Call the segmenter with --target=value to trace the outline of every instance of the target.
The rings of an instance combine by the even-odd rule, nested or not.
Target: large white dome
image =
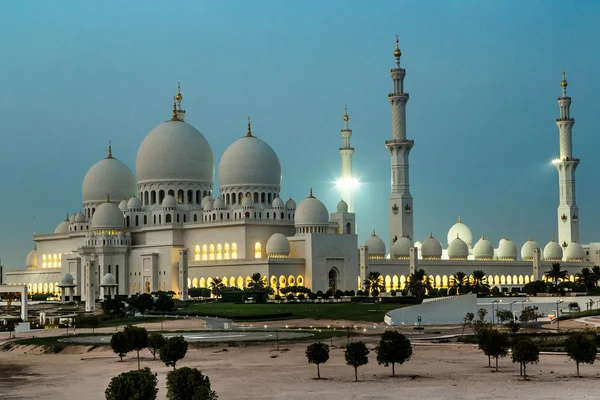
[[[371,236],[368,238],[364,244],[365,247],[368,247],[368,252],[370,256],[385,257],[386,253],[386,247],[384,241],[380,238],[373,232]]]
[[[182,121],[168,121],[153,129],[145,138],[140,145],[136,159],[136,170],[138,183],[161,181],[191,182],[212,184],[214,173],[214,156],[210,145],[202,133],[192,126]]]
[[[467,244],[468,248],[472,248],[472,233],[470,229],[466,224],[462,223],[459,216],[458,222],[453,225],[448,232],[447,237],[447,241],[448,245],[458,237]]]
[[[295,226],[304,226],[329,225],[329,212],[323,203],[312,195],[312,189],[310,195],[299,204],[295,212]]]
[[[261,186],[280,187],[281,179],[281,168],[279,158],[273,149],[265,142],[254,136],[248,135],[239,139],[229,146],[224,153],[219,163],[218,174],[219,185],[220,189],[235,186]]]
[[[441,259],[442,253],[442,248],[441,243],[430,234],[430,237],[426,239],[423,243],[421,247],[421,253],[423,259]]]
[[[391,251],[392,258],[407,259],[410,257],[410,248],[413,247],[413,243],[411,239],[405,236],[402,236],[396,240],[396,241],[393,245]]]
[[[521,251],[521,259],[525,261],[529,261],[533,260],[533,254],[535,249],[540,249],[540,248],[536,242],[531,238],[522,246]]]
[[[561,261],[563,257],[563,250],[559,244],[553,240],[552,241],[548,243],[545,247],[543,252],[544,256],[544,260],[549,261]]]
[[[452,260],[467,260],[469,251],[467,244],[463,240],[457,237],[448,245],[448,257]]]
[[[105,202],[98,207],[95,212],[92,218],[92,229],[98,230],[99,229],[118,229],[124,227],[124,220],[123,213],[116,204],[109,202]]]
[[[583,261],[585,252],[581,244],[580,244],[576,242],[571,242],[568,246],[565,251],[565,257],[566,261]]]
[[[505,239],[501,239],[499,243],[498,250],[498,257],[500,260],[513,261],[517,259],[518,250],[515,244],[506,237]]]
[[[268,240],[266,244],[266,251],[268,256],[279,257],[287,257],[290,252],[290,245],[289,241],[286,236],[278,232],[271,236]]]
[[[492,243],[488,240],[482,234],[482,237],[475,245],[473,249],[473,255],[476,260],[491,260],[494,255],[494,249]]]
[[[70,223],[68,218],[59,223],[55,229],[54,232],[54,234],[67,234],[69,231],[69,227]]]
[[[130,169],[123,163],[117,159],[111,156],[101,160],[92,166],[85,175],[82,186],[82,195],[84,204],[89,203],[100,203],[106,201],[108,195],[112,201],[127,200],[136,194],[136,178]]]

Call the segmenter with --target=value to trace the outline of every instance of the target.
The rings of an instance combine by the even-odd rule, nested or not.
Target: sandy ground
[[[334,339],[329,362],[321,366],[323,380],[316,380],[316,366],[307,364],[304,352],[307,343],[284,344],[278,353],[273,343],[238,347],[221,346],[191,350],[178,366],[196,367],[209,376],[220,399],[301,399],[324,398],[349,399],[391,399],[408,398],[445,399],[564,399],[571,396],[580,399],[596,399],[600,390],[600,367],[586,365],[581,368],[583,379],[575,378],[575,364],[562,355],[541,355],[539,364],[528,368],[532,380],[524,382],[518,377],[518,367],[506,359],[500,360],[500,371],[496,373],[487,368],[487,358],[472,346],[452,344],[415,346],[413,357],[406,365],[396,367],[397,377],[391,377],[391,369],[377,365],[374,350],[375,340],[367,338],[371,352],[368,365],[359,368],[359,382],[355,383],[353,367],[345,365],[343,351],[346,338]],[[70,347],[61,354],[45,355],[30,347],[0,353],[0,399],[104,399],[104,392],[112,376],[138,367],[133,354],[122,362],[108,349],[95,349],[89,352],[83,347]],[[153,361],[150,353],[145,350],[142,354],[142,366],[148,366],[158,374],[159,385],[158,399],[166,399],[165,374],[171,370],[159,361]]]

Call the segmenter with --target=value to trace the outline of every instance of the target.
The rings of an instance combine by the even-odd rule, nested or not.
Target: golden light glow
[[[262,257],[261,245],[258,241],[256,244],[255,242],[255,258],[257,258],[257,259]]]

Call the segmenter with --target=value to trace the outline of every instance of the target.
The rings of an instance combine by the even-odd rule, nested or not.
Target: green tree
[[[535,296],[539,293],[546,293],[548,290],[547,283],[544,282],[540,280],[530,282],[524,285],[522,289],[523,293],[529,294],[530,295]]]
[[[420,301],[427,291],[433,289],[432,282],[431,278],[427,276],[423,269],[418,269],[413,273],[409,276],[409,280],[408,287],[411,293]]]
[[[175,336],[167,339],[166,342],[159,351],[159,358],[164,362],[166,366],[172,366],[175,370],[176,364],[179,360],[184,358],[188,348],[188,344],[182,336]]]
[[[524,337],[512,342],[512,363],[520,363],[523,373],[524,381],[527,378],[526,373],[526,365],[540,362],[539,361],[539,348],[530,338]]]
[[[498,372],[498,359],[507,355],[510,347],[509,335],[505,332],[500,332],[494,329],[490,329],[484,337],[483,344],[483,350],[485,354],[491,357],[495,357],[495,368]]]
[[[136,350],[137,353],[138,369],[140,369],[140,360],[139,351],[147,347],[148,347],[148,333],[146,328],[129,325],[124,328],[123,332],[128,343],[129,348],[132,350]]]
[[[479,349],[483,351],[486,356],[488,356],[488,367],[491,368],[491,355],[488,351],[487,342],[488,344],[488,337],[493,329],[491,324],[486,322],[478,321],[475,327],[477,344]]]
[[[146,310],[151,310],[154,304],[154,300],[150,294],[144,293],[136,297],[133,297],[127,300],[128,304],[133,308],[137,310],[142,314],[144,314]]]
[[[196,368],[183,367],[176,370],[170,371],[167,375],[166,381],[167,391],[167,400],[216,400],[218,397],[215,391],[211,390],[211,385],[209,377],[204,375]]]
[[[370,293],[374,298],[373,294],[376,290],[378,295],[380,292],[385,290],[384,279],[380,272],[373,271],[368,274],[367,278],[363,282],[363,284],[365,291]]]
[[[556,287],[558,284],[559,279],[564,280],[568,278],[568,273],[567,271],[562,269],[562,266],[558,263],[553,263],[551,267],[548,271],[546,271],[544,275],[553,282]]]
[[[512,311],[504,309],[497,309],[496,314],[499,322],[500,321],[501,326],[505,321],[514,321],[514,317]]]
[[[464,332],[467,325],[471,325],[473,322],[475,314],[471,312],[467,312],[465,316],[464,318],[463,316],[463,328],[462,333],[464,336]]]
[[[174,307],[174,301],[172,298],[172,296],[165,292],[159,294],[155,302],[154,303],[154,309],[157,311],[162,312],[166,312],[171,311]]]
[[[102,309],[104,314],[114,317],[121,316],[124,314],[124,305],[122,301],[118,299],[108,298],[110,299],[105,299],[102,303]]]
[[[592,272],[594,275],[594,285],[598,285],[598,281],[600,280],[600,266],[595,265],[595,266],[592,267]]]
[[[538,308],[534,306],[530,306],[523,308],[523,309],[519,317],[520,322],[525,323],[529,322],[530,321],[537,321],[537,312]]]
[[[210,289],[212,294],[217,298],[221,297],[221,291],[224,286],[224,285],[221,278],[215,277],[211,282],[209,286],[209,290]]]
[[[579,370],[579,364],[582,363],[593,364],[597,354],[597,347],[595,341],[582,333],[572,333],[565,341],[565,349],[569,357],[576,362],[577,372],[577,377],[580,377]]]
[[[359,341],[350,343],[346,346],[345,353],[345,359],[347,364],[353,366],[355,370],[355,381],[358,381],[357,374],[357,368],[368,363],[368,354],[370,353],[366,346],[364,342]]]
[[[148,346],[152,353],[155,361],[156,359],[156,355],[166,342],[166,339],[162,334],[154,332],[155,333],[150,333],[148,339]]]
[[[147,367],[140,370],[134,370],[122,373],[117,376],[112,378],[110,383],[105,392],[106,400],[155,400],[158,392],[156,375]]]
[[[487,309],[483,308],[481,308],[477,310],[478,320],[480,322],[484,322],[485,320],[485,316],[486,316],[488,312]]]
[[[465,292],[464,290],[465,284],[467,280],[467,276],[464,272],[458,271],[451,277],[453,281],[453,285],[456,289],[457,290],[457,294],[464,294]]]
[[[132,350],[129,345],[128,339],[123,332],[117,332],[112,335],[111,340],[111,347],[115,353],[119,356],[121,361],[126,354]]]
[[[474,293],[478,294],[485,293],[489,292],[489,286],[487,282],[487,277],[485,271],[481,270],[474,270],[472,274],[473,279],[473,283],[472,287]]]
[[[308,362],[317,365],[317,371],[318,379],[320,379],[320,364],[328,362],[329,356],[329,347],[326,343],[317,342],[310,345],[306,347],[306,355]]]
[[[264,290],[266,286],[264,277],[259,273],[257,273],[259,272],[252,274],[250,282],[248,284],[248,288],[252,289],[256,291],[260,291]]]
[[[595,275],[590,268],[584,267],[581,271],[575,274],[575,276],[579,282],[585,286],[586,292],[586,296],[591,289],[596,285],[597,279]]]
[[[395,376],[395,363],[402,364],[410,360],[413,353],[412,346],[410,340],[400,332],[394,331],[385,331],[382,335],[380,341],[376,347],[377,359],[378,364],[387,366],[392,365],[392,375]]]

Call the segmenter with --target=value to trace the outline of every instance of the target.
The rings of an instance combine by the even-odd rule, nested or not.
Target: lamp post
[[[525,299],[527,300],[521,300],[522,307],[522,311],[524,311],[524,302],[526,302],[529,300]]]
[[[495,325],[495,321],[494,317],[495,319],[494,313],[495,315],[494,304],[495,304],[499,302],[500,301],[496,300],[492,302],[492,325]]]
[[[510,310],[512,315],[513,308],[513,306],[512,308],[513,304],[517,303],[517,301],[512,301],[514,302],[510,303]],[[512,317],[514,321],[514,314]]]
[[[563,302],[563,300],[558,300],[560,301],[556,302],[556,315],[557,327],[557,331],[558,333],[560,328],[559,325],[559,304]]]

